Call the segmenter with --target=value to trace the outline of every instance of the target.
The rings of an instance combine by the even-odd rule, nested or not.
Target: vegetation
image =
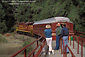
[[[31,43],[32,42],[28,40],[24,42],[23,47],[24,47]],[[34,47],[30,46],[26,49],[28,52],[31,52],[33,48]]]
[[[13,31],[13,26],[15,23],[15,19],[13,15],[13,6],[12,6],[7,3],[0,3],[0,33],[7,33],[5,32]]]
[[[0,33],[4,33],[6,32],[13,31],[14,29],[14,27],[13,26],[19,22],[24,22],[31,21],[33,22],[44,19],[58,16],[62,16],[70,18],[70,19],[74,24],[74,28],[75,30],[85,32],[84,28],[85,29],[84,25],[85,27],[85,15],[84,17],[85,13],[85,6],[84,8],[85,4],[85,1],[83,0],[36,0],[36,2],[32,2],[29,4],[30,3],[15,5],[11,5],[8,3],[3,3],[5,2],[0,3],[0,26],[1,24],[0,29]],[[28,0],[20,0],[21,1],[28,1]],[[33,0],[29,0],[29,1],[31,1]],[[14,0],[9,0],[12,1]],[[20,1],[18,0],[16,0],[18,1]]]
[[[5,37],[1,34],[0,35],[0,43],[7,43],[7,41]]]

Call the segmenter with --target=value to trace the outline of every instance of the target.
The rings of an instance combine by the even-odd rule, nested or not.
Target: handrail
[[[81,43],[81,57],[83,57],[83,43],[85,42],[85,38],[83,36],[83,38],[79,36],[73,34],[72,37],[73,35],[73,48],[74,50],[74,46],[75,36],[77,40],[77,45],[78,43],[77,48],[77,54],[79,54],[79,43]],[[70,41],[70,46],[71,44],[71,39]],[[62,51],[62,47],[61,50]],[[60,53],[62,54],[62,52]],[[68,40],[68,42],[69,42],[69,41]]]
[[[37,47],[30,53],[28,57],[38,48],[40,44],[42,44],[43,41],[45,41],[45,38],[38,46],[38,44],[37,40],[38,41],[43,37],[40,37],[40,38],[36,40],[31,43],[20,50],[11,56],[12,57],[14,57],[24,50],[24,57],[26,57],[26,48],[35,43],[36,42],[37,42]]]
[[[68,48],[71,53],[73,57],[75,57],[75,56],[67,44],[66,47],[68,47]]]
[[[82,37],[78,36],[75,35],[76,38],[77,36],[77,41],[78,45],[77,50],[77,54],[79,54],[79,42],[81,42],[81,57],[83,57],[83,42],[85,42],[85,38],[80,38]]]
[[[74,33],[85,37],[85,35],[82,34],[85,34],[85,32],[79,32],[75,31]]]
[[[35,53],[34,52],[42,43],[43,42],[46,40],[44,39],[35,49],[27,56],[29,57],[33,54],[31,53]]]
[[[85,34],[85,32],[83,32],[73,31],[77,33]]]
[[[64,46],[64,40],[62,39],[63,40],[63,57],[67,57],[66,47],[68,47],[69,51],[70,51],[72,56],[75,57],[74,53],[71,50],[68,45],[66,44],[66,46]],[[62,54],[62,48],[61,48],[61,54]],[[62,47],[62,46],[61,46]],[[64,50],[65,49],[65,50]]]

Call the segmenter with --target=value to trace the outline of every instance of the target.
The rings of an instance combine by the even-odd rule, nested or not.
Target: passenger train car
[[[38,21],[33,24],[33,33],[43,37],[45,37],[44,33],[45,27],[47,24],[51,25],[52,33],[52,37],[54,41],[56,38],[56,30],[55,29],[57,28],[56,24],[59,23],[65,23],[67,28],[69,29],[69,35],[75,34],[73,32],[73,23],[71,22],[69,18],[65,17],[52,17],[54,18],[43,19],[45,20]]]
[[[45,27],[48,24],[51,25],[51,29],[52,29],[52,37],[54,41],[56,39],[56,30],[55,29],[58,27],[56,25],[57,23],[61,23],[62,24],[62,23],[65,23],[66,24],[66,26],[69,29],[69,35],[73,35],[75,33],[73,32],[73,22],[71,22],[69,18],[66,17],[53,17],[53,18],[44,19],[45,20],[37,21],[37,22],[33,23],[33,25],[31,25],[31,28],[28,25],[24,25],[24,24],[19,24],[18,29],[17,31],[19,31],[20,30],[20,31],[24,31],[25,32],[26,31],[26,32],[30,32],[31,29],[32,33],[39,36],[41,36],[45,38],[44,31],[45,30]],[[24,26],[25,28],[23,29],[23,27],[22,26]],[[19,28],[21,28],[22,27],[22,29],[21,30]],[[28,23],[30,25],[30,24]],[[27,28],[26,27],[27,27]]]

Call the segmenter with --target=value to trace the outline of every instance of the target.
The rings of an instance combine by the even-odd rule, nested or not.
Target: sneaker
[[[54,54],[54,50],[52,50],[53,55]]]
[[[66,53],[69,54],[69,52]]]
[[[45,51],[43,54],[44,55],[46,55]]]
[[[48,54],[50,55],[50,51]]]
[[[53,50],[60,50],[58,49],[54,48],[56,49]]]
[[[53,49],[56,50],[58,49]]]

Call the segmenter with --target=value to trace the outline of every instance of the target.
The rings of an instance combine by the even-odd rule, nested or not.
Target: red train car
[[[55,17],[47,19],[46,19],[39,21],[35,22],[33,25],[33,33],[40,36],[45,37],[44,33],[45,27],[47,24],[51,25],[52,32],[52,36],[53,40],[56,40],[56,30],[55,29],[57,28],[56,24],[59,23],[65,23],[67,28],[69,28],[69,33],[70,35],[74,34],[73,31],[73,22],[71,22],[69,18],[65,17]]]

